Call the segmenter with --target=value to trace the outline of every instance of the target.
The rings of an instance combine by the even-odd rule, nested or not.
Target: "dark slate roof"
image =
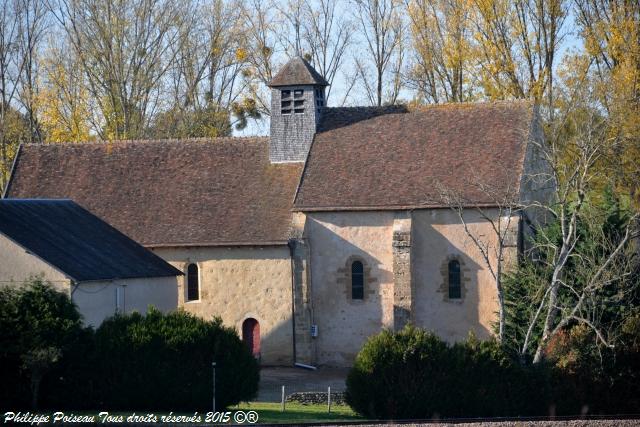
[[[29,251],[76,281],[84,281],[173,276],[183,274],[153,253],[129,238],[94,215],[70,200],[27,200],[4,199],[0,201],[0,232]]]
[[[330,84],[303,58],[301,57],[295,57],[283,66],[273,79],[269,83],[270,87],[304,85],[327,86]]]
[[[302,163],[270,164],[268,156],[268,138],[218,138],[211,140],[196,139],[186,140],[130,141],[102,143],[23,145],[19,151],[7,192],[7,198],[70,198],[145,246],[232,245],[252,244],[256,245],[285,244],[288,238],[293,197],[302,169]]]
[[[328,108],[323,110],[323,116],[309,154],[294,204],[294,210],[396,209],[428,207],[442,207],[442,191],[453,192],[469,205],[495,205],[497,194],[518,191],[525,153],[534,114],[533,105],[527,101],[451,104],[423,107],[411,110],[405,107],[361,108]],[[491,194],[470,183],[492,186]]]

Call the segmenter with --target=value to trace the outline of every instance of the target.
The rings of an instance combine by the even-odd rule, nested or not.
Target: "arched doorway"
[[[259,323],[256,319],[252,318],[248,318],[243,322],[242,329],[242,334],[243,340],[247,345],[250,349],[255,358],[259,358],[260,354],[260,327]]]

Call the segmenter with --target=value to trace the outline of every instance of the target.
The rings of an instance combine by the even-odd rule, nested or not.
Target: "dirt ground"
[[[284,384],[286,396],[294,392],[326,392],[329,385],[332,392],[338,392],[346,390],[345,381],[349,369],[322,367],[315,371],[294,367],[263,367],[260,372],[260,382],[258,396],[256,400],[263,402],[281,402],[281,389]]]

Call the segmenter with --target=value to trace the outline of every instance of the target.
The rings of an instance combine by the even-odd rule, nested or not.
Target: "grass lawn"
[[[281,403],[261,402],[251,402],[249,403],[243,403],[235,407],[230,408],[230,410],[251,410],[256,411],[259,415],[258,423],[279,423],[283,424],[292,423],[315,422],[338,421],[356,421],[364,419],[354,413],[350,406],[342,405],[332,405],[331,413],[327,413],[327,405],[303,405],[299,403],[287,403],[285,412],[281,412]]]

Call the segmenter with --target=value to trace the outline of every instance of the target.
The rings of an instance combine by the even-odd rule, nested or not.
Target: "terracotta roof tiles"
[[[411,110],[405,107],[359,108],[328,108],[323,111],[323,117],[309,154],[293,208],[300,211],[315,210],[395,209],[443,206],[441,196],[443,189],[456,193],[468,204],[495,204],[495,200],[469,182],[494,186],[496,192],[513,191],[519,187],[523,159],[533,118],[533,107],[529,101],[453,104],[424,107]]]
[[[290,211],[293,196],[302,168],[302,163],[270,164],[268,158],[268,138],[219,138],[211,140],[124,141],[105,143],[23,145],[20,151],[6,196],[14,198],[70,198],[138,242],[148,246],[177,245],[283,244],[287,240],[291,218]]]

